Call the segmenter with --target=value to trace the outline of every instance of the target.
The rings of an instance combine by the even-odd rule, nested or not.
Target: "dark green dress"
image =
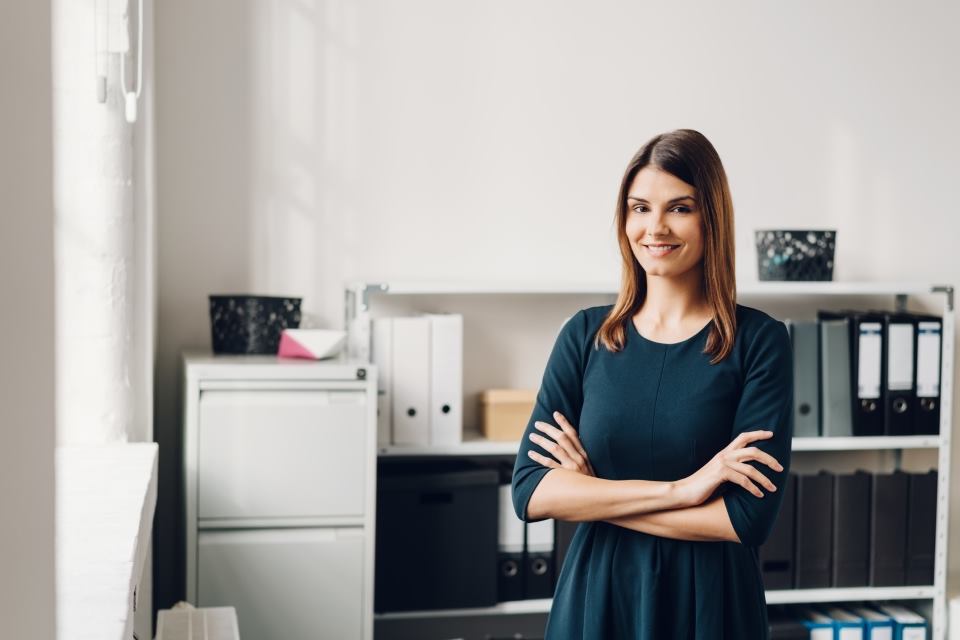
[[[638,532],[601,521],[579,524],[559,576],[546,631],[547,640],[575,639],[594,640],[755,640],[768,638],[766,604],[756,548],[768,537],[779,508],[791,457],[792,353],[785,325],[759,310],[737,304],[735,344],[729,356],[714,366],[703,352],[711,323],[686,341],[667,345],[644,338],[629,321],[625,348],[618,353],[593,348],[593,338],[612,306],[591,307],[577,312],[562,328],[547,364],[535,406],[517,456],[513,479],[513,500],[518,516],[527,521],[527,502],[548,469],[528,458],[527,450],[546,451],[528,440],[535,420],[556,424],[551,413],[559,410],[575,425],[597,475],[607,479],[677,480],[694,473],[741,432],[769,428],[775,435],[754,445],[772,454],[785,468],[781,473],[751,460],[779,489],[759,499],[737,485],[726,483],[721,488],[729,518],[742,543],[681,541]]]

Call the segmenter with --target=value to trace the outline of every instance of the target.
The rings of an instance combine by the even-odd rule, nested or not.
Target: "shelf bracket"
[[[947,285],[943,286],[935,286],[932,288],[932,292],[937,293],[944,293],[946,296],[947,309],[952,312],[954,309],[954,287]]]

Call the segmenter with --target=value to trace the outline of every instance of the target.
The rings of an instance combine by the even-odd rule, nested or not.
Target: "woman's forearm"
[[[721,541],[740,542],[729,518],[722,495],[696,506],[639,514],[616,518],[604,518],[608,522],[637,531],[668,538],[691,541]]]
[[[527,507],[527,514],[531,519],[552,518],[568,521],[597,521],[680,508],[685,506],[675,483],[641,480],[609,480],[590,476],[557,467],[544,475],[531,497]]]

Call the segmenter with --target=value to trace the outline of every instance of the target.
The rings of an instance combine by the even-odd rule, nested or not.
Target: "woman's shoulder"
[[[736,314],[737,326],[736,330],[737,340],[741,348],[748,349],[753,345],[771,344],[789,345],[789,336],[785,324],[762,310],[737,303],[736,308]]]

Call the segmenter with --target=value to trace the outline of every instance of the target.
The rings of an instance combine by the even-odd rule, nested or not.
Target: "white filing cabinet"
[[[343,358],[318,362],[259,356],[218,356],[184,355],[184,487],[187,601],[201,607],[234,606],[237,612],[241,637],[245,640],[372,639],[376,460],[376,369],[370,363]]]

